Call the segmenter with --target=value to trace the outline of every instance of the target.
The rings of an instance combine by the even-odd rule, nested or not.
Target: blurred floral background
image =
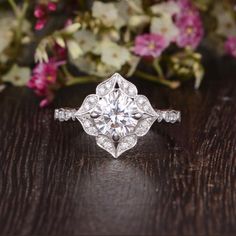
[[[236,6],[233,1],[227,0],[141,0],[102,1],[70,0],[40,0],[36,1],[30,0],[19,1],[13,0],[0,0],[0,91],[4,90],[6,86],[26,86],[33,90],[40,99],[40,106],[44,107],[52,102],[57,90],[65,86],[102,81],[107,78],[115,72],[119,72],[126,77],[134,76],[138,79],[143,79],[151,81],[159,86],[166,86],[174,90],[187,80],[193,81],[193,88],[198,89],[204,77],[204,70],[208,70],[202,66],[201,47],[208,47],[220,56],[226,54],[236,58]]]

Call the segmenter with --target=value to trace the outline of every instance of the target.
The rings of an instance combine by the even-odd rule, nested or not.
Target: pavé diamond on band
[[[120,74],[116,73],[108,79],[98,85],[96,89],[96,94],[87,95],[81,107],[77,109],[60,108],[55,110],[54,117],[58,121],[79,120],[86,133],[96,137],[96,141],[99,146],[111,154],[114,158],[118,158],[123,153],[136,145],[138,137],[144,136],[149,130],[153,123],[157,120],[158,122],[165,121],[169,123],[181,122],[181,116],[180,111],[170,110],[154,110],[147,97],[138,94],[136,86],[122,77]]]

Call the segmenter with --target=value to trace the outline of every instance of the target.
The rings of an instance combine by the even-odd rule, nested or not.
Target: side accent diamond
[[[86,115],[82,116],[78,116],[76,117],[80,122],[83,128],[86,133],[92,136],[96,136],[98,135],[98,131],[94,125],[94,124],[90,117]]]
[[[166,122],[171,123],[176,123],[174,122],[179,121],[180,123],[181,119],[180,112],[172,110],[168,110],[164,112],[163,113],[163,118]]]
[[[96,141],[98,146],[110,153],[114,158],[117,158],[116,153],[116,149],[114,143],[111,139],[104,135],[100,135],[96,137]]]
[[[85,99],[82,105],[79,109],[75,114],[76,117],[86,113],[93,109],[96,105],[99,99],[99,97],[97,95],[93,94],[89,95],[88,95]]]
[[[116,82],[117,75],[116,74],[114,75],[107,80],[99,84],[96,89],[96,94],[99,96],[104,96],[106,95],[114,89]]]
[[[60,109],[56,109],[54,113],[54,119],[57,119],[62,122],[65,121],[71,120],[69,119],[75,120],[75,116],[76,110],[74,109],[66,109],[62,108]]]
[[[141,136],[142,136],[146,135],[154,122],[156,121],[157,117],[149,117],[151,118],[147,118],[140,121],[137,125],[135,129],[135,134],[140,137]]]
[[[126,136],[121,139],[117,147],[117,149],[116,158],[120,156],[123,153],[128,150],[132,148],[136,145],[137,141],[137,136],[135,135],[128,135],[130,136]]]
[[[117,82],[119,86],[119,87],[121,90],[122,91],[127,95],[133,98],[137,95],[138,92],[136,86],[122,77],[122,76],[118,74],[116,75],[117,77]]]
[[[135,97],[135,101],[139,109],[145,113],[151,115],[151,116],[155,116],[157,115],[155,111],[151,105],[147,97],[143,95],[138,95]]]
[[[157,118],[158,122],[161,122],[163,120],[167,122],[167,123],[171,123],[180,122],[181,120],[181,115],[179,111],[171,110],[163,110],[165,111],[160,110],[156,110]]]

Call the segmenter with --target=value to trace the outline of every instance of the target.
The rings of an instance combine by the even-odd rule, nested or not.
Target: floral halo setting
[[[180,111],[170,110],[154,110],[149,101],[148,98],[143,95],[139,95],[136,86],[122,77],[119,73],[116,73],[108,79],[98,85],[96,89],[96,94],[91,94],[86,97],[82,105],[79,109],[71,109],[67,108],[55,109],[54,118],[59,121],[78,120],[81,124],[84,130],[88,135],[95,136],[97,145],[111,154],[114,158],[118,158],[122,154],[136,145],[138,138],[147,134],[153,123],[157,120],[158,122],[165,121],[169,123],[181,122],[181,115]]]
[[[195,88],[199,88],[204,75],[204,70],[201,63],[202,55],[197,51],[202,40],[209,47],[215,46],[214,50],[222,54],[224,52],[236,58],[236,38],[235,9],[231,1],[173,0],[161,1],[157,3],[153,0],[148,1],[134,0],[110,1],[106,3],[99,1],[92,1],[91,6],[84,1],[74,0],[65,1],[53,0],[40,0],[34,5],[33,1],[23,0],[21,4],[16,4],[15,0],[8,0],[0,16],[0,92],[4,88],[6,83],[10,83],[16,86],[27,86],[35,92],[41,99],[40,106],[44,107],[52,101],[55,95],[55,91],[63,87],[88,82],[98,82],[111,75],[117,71],[127,77],[134,76],[167,86],[172,89],[178,88],[182,82],[188,79],[195,78]],[[34,52],[34,62],[21,60],[31,46],[36,45]],[[66,13],[65,21],[60,25],[54,23],[61,12]],[[51,30],[50,25],[55,25]]]

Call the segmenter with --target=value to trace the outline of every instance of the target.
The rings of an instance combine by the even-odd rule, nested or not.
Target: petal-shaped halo
[[[119,74],[116,73],[108,79],[98,85],[96,89],[96,94],[87,95],[81,107],[75,113],[75,117],[79,120],[87,134],[94,136],[96,136],[97,145],[111,154],[115,159],[123,153],[136,145],[138,137],[143,136],[148,132],[150,128],[157,118],[157,114],[146,97],[142,95],[138,95],[137,89],[135,85],[128,81]],[[124,108],[120,109],[121,105]]]
[[[93,121],[90,117],[89,115],[81,115],[83,116],[78,116],[76,117],[80,122],[83,128],[86,133],[92,136],[98,136],[99,133],[97,128],[95,126]]]
[[[115,74],[108,79],[98,85],[96,89],[96,93],[97,95],[102,97],[106,95],[113,90],[116,84],[117,80],[117,75]]]
[[[76,118],[78,116],[82,116],[80,115],[85,114],[92,110],[96,105],[99,99],[99,96],[95,94],[90,94],[92,95],[88,95],[84,100],[81,106],[75,114]]]
[[[150,117],[145,119],[144,119],[141,121],[139,123],[136,127],[135,130],[135,134],[140,137],[146,135],[151,127],[155,121],[156,121],[157,117]]]
[[[135,101],[139,109],[145,113],[149,114],[151,116],[157,116],[157,113],[156,112],[151,105],[147,97],[143,95],[138,95],[135,97]]]
[[[138,91],[135,85],[125,79],[120,75],[119,74],[115,74],[117,81],[117,83],[119,87],[121,90],[122,91],[127,95],[133,98],[137,95]]]
[[[97,145],[108,152],[115,158],[117,158],[116,149],[116,148],[113,141],[108,137],[105,135],[99,134],[96,138]]]
[[[121,154],[130,149],[134,147],[137,143],[137,136],[134,134],[130,135],[129,135],[122,138],[117,147],[116,156],[116,158],[120,156]]]

